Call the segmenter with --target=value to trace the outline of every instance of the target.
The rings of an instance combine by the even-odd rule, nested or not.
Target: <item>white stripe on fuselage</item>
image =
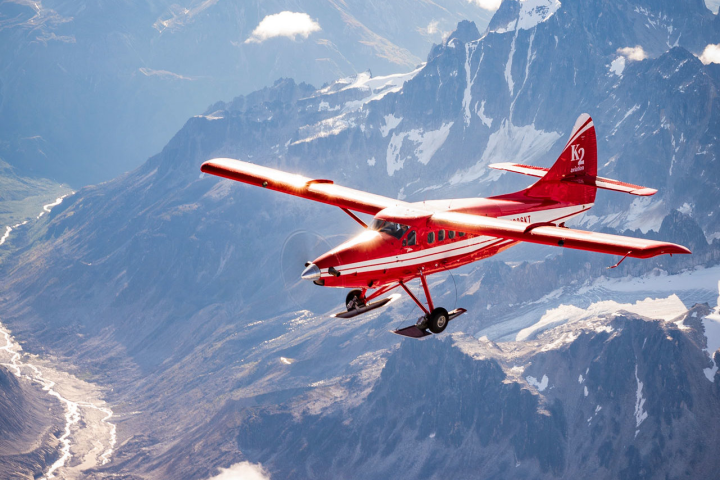
[[[489,236],[480,236],[464,240],[443,244],[437,246],[403,254],[392,255],[344,265],[334,266],[336,270],[345,275],[383,270],[423,264],[429,262],[445,260],[474,253],[485,248],[504,245],[515,241]],[[506,220],[517,221],[530,224],[545,222],[564,221],[590,208],[593,204],[588,204],[503,216],[498,218]],[[321,276],[326,277],[330,276],[326,269],[321,269]]]

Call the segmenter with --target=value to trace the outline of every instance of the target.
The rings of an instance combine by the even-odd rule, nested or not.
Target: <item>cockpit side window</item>
[[[398,239],[402,238],[410,227],[397,223],[387,221],[380,219],[375,219],[372,223],[369,228],[373,230],[388,234]]]
[[[403,246],[412,246],[416,245],[416,232],[412,229],[405,240],[403,240]]]

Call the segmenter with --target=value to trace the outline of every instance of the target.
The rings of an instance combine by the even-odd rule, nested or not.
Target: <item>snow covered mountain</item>
[[[279,478],[402,477],[493,475],[630,477],[664,471],[672,455],[696,477],[718,467],[706,450],[715,440],[716,422],[705,415],[717,407],[716,326],[720,248],[718,213],[718,69],[697,60],[701,44],[717,43],[718,19],[697,1],[648,5],[640,0],[539,2],[505,2],[482,35],[472,22],[462,22],[446,40],[432,48],[423,66],[390,76],[356,75],[317,88],[287,79],[229,102],[219,102],[189,120],[161,152],[132,173],[72,195],[18,238],[28,244],[0,265],[0,319],[31,352],[48,351],[75,364],[85,377],[105,386],[118,419],[118,446],[111,463],[92,472],[97,476],[120,474],[164,478],[208,478],[220,468],[245,460],[262,463]],[[501,160],[548,166],[556,157],[575,117],[585,110],[593,116],[599,137],[600,174],[660,189],[656,196],[643,201],[605,192],[583,224],[592,229],[615,229],[689,245],[693,256],[628,261],[611,271],[612,257],[523,245],[501,257],[432,281],[439,303],[466,307],[471,312],[449,325],[448,335],[413,344],[399,340],[386,330],[413,322],[417,314],[409,301],[399,300],[380,312],[342,323],[327,316],[342,304],[342,292],[331,292],[298,306],[283,284],[282,245],[298,229],[314,230],[334,244],[359,227],[339,210],[200,175],[199,164],[215,156],[234,157],[409,200],[488,195],[529,184],[526,178],[488,171],[487,165]]]

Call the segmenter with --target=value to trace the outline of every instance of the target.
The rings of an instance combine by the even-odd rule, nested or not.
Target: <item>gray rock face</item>
[[[498,344],[458,334],[441,341],[405,342],[389,357],[370,394],[359,406],[348,406],[341,400],[318,415],[303,410],[296,404],[278,408],[249,407],[241,402],[230,403],[195,436],[195,441],[223,439],[225,444],[235,444],[252,461],[271,466],[272,475],[283,478],[491,478],[504,477],[569,478],[574,477],[613,478],[712,477],[720,462],[710,451],[717,440],[719,390],[702,373],[707,364],[701,316],[709,312],[706,306],[697,305],[684,319],[685,326],[625,316],[595,319],[545,332],[534,341]],[[175,472],[194,464],[188,449],[173,452]],[[224,430],[220,435],[209,432],[217,427]]]

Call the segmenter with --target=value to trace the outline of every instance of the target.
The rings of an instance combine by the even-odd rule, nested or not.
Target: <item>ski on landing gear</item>
[[[439,314],[429,316],[425,315],[419,318],[416,324],[396,330],[392,330],[391,332],[399,335],[414,338],[422,338],[433,334],[434,333],[441,333],[446,327],[448,322],[467,312],[467,310],[463,308],[457,308],[449,312],[448,312],[443,309],[439,308],[432,311],[432,314],[442,309],[442,312],[446,317],[444,324],[441,328],[439,324],[443,324]],[[435,323],[430,322],[434,318]]]
[[[421,281],[429,309],[424,306],[402,281],[398,283],[420,308],[424,313],[415,324],[407,327],[392,331],[390,332],[400,335],[412,338],[422,338],[429,335],[442,333],[445,329],[449,321],[468,311],[463,308],[457,308],[449,312],[445,309],[441,307],[436,308],[434,307],[424,272],[421,269],[418,273]]]
[[[384,306],[393,300],[393,296],[388,297],[374,302],[368,302],[396,287],[396,286],[384,287],[378,290],[368,297],[365,296],[365,290],[356,289],[349,292],[346,298],[346,311],[331,315],[337,318],[351,318],[368,312]]]

